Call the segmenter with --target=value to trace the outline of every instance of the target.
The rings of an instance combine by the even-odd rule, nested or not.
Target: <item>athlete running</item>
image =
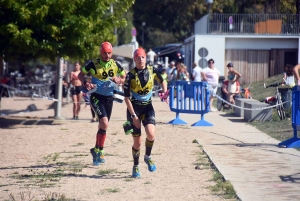
[[[112,45],[108,42],[103,42],[100,47],[100,59],[97,59],[96,62],[91,61],[84,67],[83,67],[81,72],[83,73],[80,77],[81,80],[85,80],[83,74],[91,73],[92,79],[91,83],[89,82],[84,82],[85,87],[92,92],[90,98],[90,103],[92,108],[96,114],[99,122],[98,129],[96,137],[96,143],[95,147],[90,149],[90,151],[93,157],[93,163],[97,166],[105,162],[103,149],[106,137],[106,133],[111,115],[113,106],[114,82],[120,85],[123,83],[126,75],[124,70],[122,66],[117,62],[111,59],[113,50]]]
[[[152,96],[152,91],[154,84],[154,79],[156,79],[161,85],[163,92],[166,92],[167,86],[158,70],[151,66],[146,66],[146,54],[143,48],[138,48],[134,53],[134,60],[136,67],[126,74],[126,79],[124,85],[124,90],[125,102],[127,106],[127,119],[130,123],[130,128],[132,132],[133,140],[132,155],[133,153],[134,164],[132,174],[132,178],[139,178],[140,176],[139,164],[140,148],[142,143],[141,132],[141,121],[145,129],[146,135],[146,139],[145,144],[146,148],[144,158],[145,163],[148,165],[148,170],[153,173],[156,169],[156,166],[151,158],[151,153],[153,146],[155,138],[155,112],[153,107],[151,98]],[[130,99],[130,94],[132,95]]]

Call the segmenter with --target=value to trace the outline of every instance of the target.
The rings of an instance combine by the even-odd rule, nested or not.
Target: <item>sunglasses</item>
[[[214,62],[208,62],[208,64],[214,64]]]

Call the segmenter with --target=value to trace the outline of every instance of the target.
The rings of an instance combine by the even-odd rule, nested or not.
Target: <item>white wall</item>
[[[226,38],[225,47],[227,49],[250,49],[261,50],[280,49],[298,49],[298,38]]]
[[[225,40],[224,36],[208,35],[203,36],[205,35],[199,36],[199,35],[195,37],[195,61],[200,67],[199,63],[200,59],[202,59],[199,54],[199,50],[204,47],[208,50],[208,54],[207,56],[203,58],[207,61],[212,58],[215,62],[215,63],[214,67],[218,69],[220,72],[222,76],[224,72],[225,50]],[[207,67],[207,64],[203,67]]]
[[[221,75],[224,75],[225,57],[225,49],[252,49],[259,50],[282,49],[298,49],[298,63],[300,63],[300,37],[272,36],[236,36],[230,35],[232,36],[216,35],[195,35],[195,56],[194,60],[200,67],[199,62],[201,58],[199,54],[199,49],[203,47],[208,50],[208,55],[204,58],[207,62],[211,58],[215,60],[215,67],[220,71]],[[188,61],[188,66],[191,65]]]

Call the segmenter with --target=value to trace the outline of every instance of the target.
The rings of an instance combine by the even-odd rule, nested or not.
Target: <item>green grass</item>
[[[293,135],[293,130],[291,124],[291,109],[290,109],[286,111],[286,115],[287,119],[282,121],[280,120],[275,108],[274,107],[272,116],[272,120],[268,122],[248,122],[248,124],[253,126],[257,128],[259,130],[267,134],[271,137],[276,139],[280,141],[283,141],[292,137]],[[249,87],[252,95],[252,98],[258,100],[265,100],[265,98],[270,96],[274,96],[276,91],[276,88],[271,87],[266,89],[265,87],[264,89],[264,84],[269,85],[274,83],[278,83],[282,81],[282,74],[279,75],[264,79],[264,80],[248,84],[243,85],[244,88]],[[233,112],[230,110],[226,110],[223,112],[229,113]],[[214,101],[214,107],[216,107],[217,98]],[[280,86],[279,88],[285,88],[284,86]]]
[[[83,163],[83,161],[78,158],[87,155],[83,154],[74,155],[73,152],[68,153],[64,152],[58,153],[56,152],[43,157],[43,161],[41,163],[41,168],[32,169],[25,174],[21,174],[17,172],[13,172],[10,177],[15,179],[17,184],[21,182],[24,183],[24,186],[36,186],[42,188],[50,188],[56,186],[60,181],[61,177],[66,177],[72,175],[72,176],[82,172],[83,169],[88,167],[88,165]],[[42,168],[45,163],[50,165],[48,169]],[[69,160],[74,158],[75,160]]]
[[[213,181],[217,182],[216,183],[215,185],[210,187],[210,189],[213,193],[221,195],[226,199],[237,199],[237,197],[234,189],[230,181],[225,181],[222,175],[222,174],[217,171],[216,170],[213,176]]]
[[[199,142],[195,139],[191,142],[193,143],[197,143]]]
[[[115,169],[106,169],[104,170],[98,170],[97,173],[99,175],[105,175],[115,173],[118,171]]]
[[[214,195],[222,196],[223,198],[233,200],[238,200],[238,198],[234,189],[230,181],[226,181],[223,176],[217,169],[208,156],[201,147],[199,147],[201,151],[196,153],[197,157],[196,163],[192,163],[195,165],[200,166],[200,170],[207,169],[211,169],[213,173],[213,177],[212,180],[216,183],[212,186],[207,187],[209,188]]]
[[[85,144],[83,143],[78,143],[75,145],[71,145],[71,147],[75,147],[82,146]]]
[[[116,188],[110,188],[105,190],[108,192],[111,193],[116,193],[120,191],[120,189]]]
[[[249,122],[249,124],[255,127],[259,130],[267,134],[271,137],[276,139],[280,141],[283,141],[292,137],[293,135],[293,130],[291,124],[291,109],[286,111],[287,120],[285,120],[281,121],[276,111],[276,109],[273,109],[272,120],[269,122]],[[271,87],[266,89],[263,87],[264,82],[267,85],[274,83],[277,83],[282,81],[282,77],[281,73],[280,75],[274,76],[263,80],[258,82],[253,83],[249,85],[250,87],[251,93],[254,99],[259,100],[265,99],[266,97],[270,96],[274,96],[276,91],[276,88]],[[285,88],[283,87],[278,87],[281,88]],[[247,87],[247,84],[246,86],[243,87]]]

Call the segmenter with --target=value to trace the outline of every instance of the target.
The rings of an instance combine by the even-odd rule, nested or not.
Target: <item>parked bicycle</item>
[[[268,97],[263,101],[271,105],[276,105],[276,109],[280,120],[282,120],[286,119],[285,108],[284,110],[282,99],[281,93],[279,92],[278,87],[282,85],[284,83],[274,83],[270,85],[266,86],[265,82],[264,84],[264,88],[275,87],[276,89],[276,91],[275,96]]]

